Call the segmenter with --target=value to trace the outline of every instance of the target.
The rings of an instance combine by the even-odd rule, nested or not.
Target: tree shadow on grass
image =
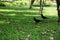
[[[43,7],[51,7],[51,5],[43,5]],[[40,5],[34,5],[32,6],[39,7],[40,7]]]
[[[35,8],[29,9],[29,7],[0,7],[0,9],[5,10],[25,10],[23,11],[27,10],[28,12],[28,10],[30,11],[33,10],[31,11],[35,10],[36,11],[40,9]]]

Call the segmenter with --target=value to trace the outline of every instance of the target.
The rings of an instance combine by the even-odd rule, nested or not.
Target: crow
[[[41,16],[43,19],[47,19],[48,18],[42,15],[44,14],[41,14]]]
[[[34,21],[37,23],[41,22],[43,20],[39,20],[34,17]]]

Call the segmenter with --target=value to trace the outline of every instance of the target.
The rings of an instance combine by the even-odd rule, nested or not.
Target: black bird
[[[41,14],[41,16],[43,19],[47,19],[48,18],[42,15],[44,14]]]
[[[39,20],[34,17],[34,21],[37,23],[41,22],[41,20]]]

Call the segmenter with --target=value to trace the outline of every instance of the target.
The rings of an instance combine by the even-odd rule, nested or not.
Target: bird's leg
[[[33,4],[35,0],[31,0],[30,9],[31,9]]]
[[[42,0],[40,0],[40,14],[42,17],[43,13],[42,15],[43,9]]]

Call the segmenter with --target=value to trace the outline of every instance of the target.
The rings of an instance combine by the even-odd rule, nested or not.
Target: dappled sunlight
[[[8,14],[8,16],[16,16],[16,14]]]
[[[0,9],[1,12],[10,12],[15,10],[5,9]]]
[[[1,22],[0,20],[0,24],[5,24],[6,23],[3,19]]]
[[[57,13],[56,7],[52,7],[50,8],[50,7],[44,8],[45,10],[43,10],[43,14],[48,16],[57,16],[58,13]],[[52,8],[52,9],[51,9]]]
[[[57,16],[57,14],[52,14],[54,13],[51,14],[50,12],[48,16]]]
[[[47,12],[43,15],[52,16],[58,16],[57,13],[51,12]]]
[[[41,16],[39,15],[34,15],[24,14],[24,16]]]
[[[16,10],[4,9],[0,9],[0,12],[40,12],[37,10]]]
[[[37,10],[38,11],[32,10],[15,10],[15,12],[40,12]]]
[[[32,9],[40,9],[40,7],[35,7]]]

